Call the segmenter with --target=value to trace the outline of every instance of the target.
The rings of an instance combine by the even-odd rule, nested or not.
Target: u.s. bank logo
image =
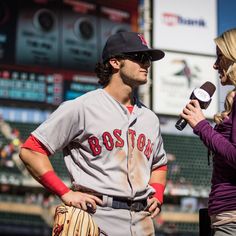
[[[173,26],[181,25],[199,27],[205,27],[207,26],[206,21],[202,18],[196,18],[186,17],[173,13],[172,13],[167,12],[162,14],[162,20],[165,25],[175,27]]]

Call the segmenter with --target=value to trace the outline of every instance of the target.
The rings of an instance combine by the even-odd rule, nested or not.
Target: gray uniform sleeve
[[[36,137],[39,141],[43,143],[49,151],[53,154],[57,151],[62,149],[76,137],[84,129],[78,125],[84,123],[79,115],[80,114],[79,110],[82,109],[80,104],[75,100],[65,102],[58,107],[49,117],[46,121],[41,124],[36,130],[32,132],[32,135]]]

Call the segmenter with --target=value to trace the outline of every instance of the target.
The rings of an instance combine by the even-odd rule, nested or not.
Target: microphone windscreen
[[[216,89],[215,85],[208,81],[204,83],[200,88],[206,91],[210,96],[211,98],[214,93]]]

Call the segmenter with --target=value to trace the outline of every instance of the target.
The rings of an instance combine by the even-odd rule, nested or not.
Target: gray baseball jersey
[[[133,112],[130,114],[126,107],[121,104],[112,97],[103,89],[97,89],[73,100],[67,101],[60,105],[57,110],[52,113],[49,118],[36,129],[32,134],[43,143],[52,154],[59,150],[63,150],[64,158],[67,168],[71,176],[73,186],[78,189],[83,188],[103,194],[112,196],[129,197],[137,200],[145,198],[154,191],[148,184],[152,170],[167,163],[167,158],[163,147],[163,143],[160,131],[159,119],[152,111],[144,106],[137,99],[134,106]]]

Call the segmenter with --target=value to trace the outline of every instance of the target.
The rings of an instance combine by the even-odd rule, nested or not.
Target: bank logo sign
[[[160,0],[156,1],[153,1],[154,5],[153,10],[153,46],[167,50],[208,55],[215,55],[215,45],[213,40],[217,35],[217,21],[216,0],[207,0],[209,1],[201,0]]]
[[[196,18],[188,17],[180,15],[178,15],[174,13],[167,13],[167,12],[162,14],[162,19],[164,24],[171,27],[171,26],[173,27],[179,25],[194,27],[206,27],[207,25],[206,20],[202,18]]]

